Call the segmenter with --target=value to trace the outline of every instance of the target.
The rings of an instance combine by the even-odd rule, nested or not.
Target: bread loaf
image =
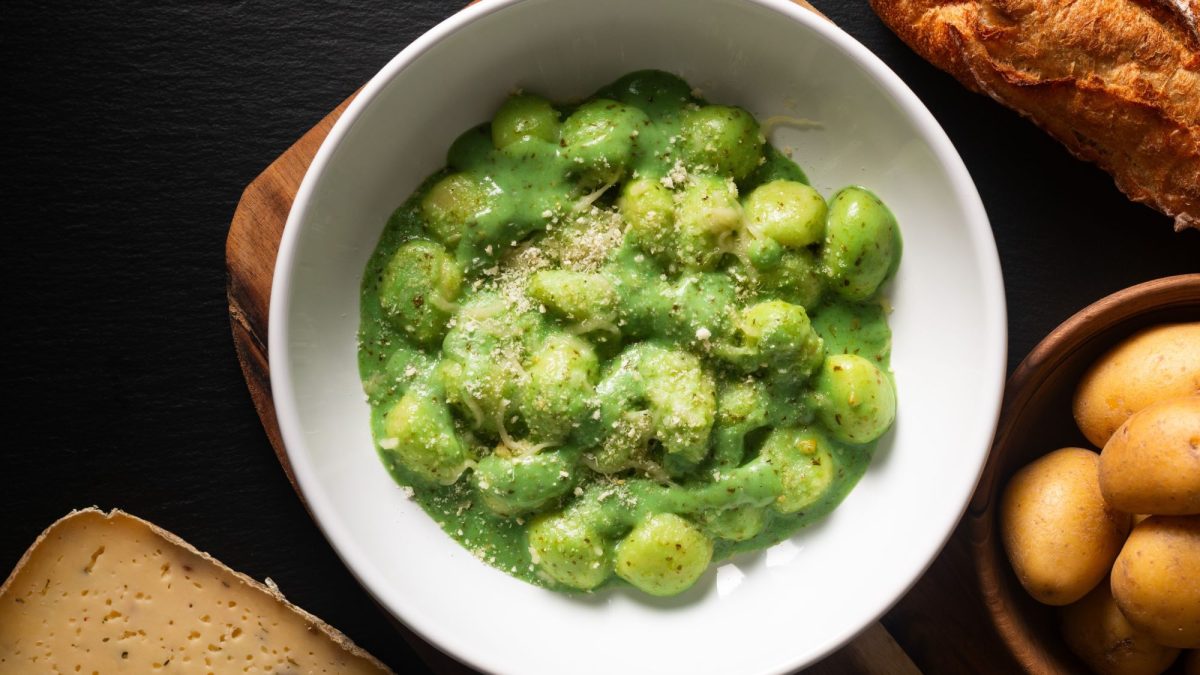
[[[1127,196],[1174,217],[1177,231],[1200,224],[1200,0],[870,0],[876,14],[916,52],[973,90],[988,95],[1034,121],[1079,157],[1104,167]]]

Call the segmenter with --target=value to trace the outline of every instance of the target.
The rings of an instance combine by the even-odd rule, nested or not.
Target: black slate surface
[[[0,446],[0,511],[0,573],[9,569],[43,528],[75,506],[119,507],[163,525],[256,579],[270,575],[291,599],[340,628],[399,671],[418,668],[415,656],[339,562],[288,486],[255,416],[232,350],[224,293],[223,241],[241,189],[295,139],[368,78],[403,46],[461,6],[458,0],[283,2],[96,0],[82,4],[18,1],[0,10],[0,51],[3,55],[4,176],[3,180],[5,361],[4,434]],[[814,0],[818,7],[890,64],[932,110],[967,162],[989,212],[1001,254],[1010,314],[1010,369],[1048,330],[1089,302],[1131,284],[1170,274],[1200,271],[1200,232],[1172,233],[1169,219],[1125,200],[1105,173],[1075,160],[1034,126],[981,96],[974,95],[914,55],[875,18],[863,0]]]

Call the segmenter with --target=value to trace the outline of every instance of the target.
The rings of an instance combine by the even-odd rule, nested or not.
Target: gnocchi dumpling
[[[689,165],[717,174],[726,174],[738,181],[750,175],[759,164],[765,140],[754,117],[741,108],[722,105],[708,105],[683,112],[681,136],[682,151]]]
[[[625,176],[633,162],[638,145],[637,140],[639,133],[650,124],[646,114],[639,109],[606,99],[595,99],[580,106],[564,121],[561,131],[561,141],[565,157],[575,164],[575,171],[585,185],[598,186],[613,183]]]
[[[473,481],[484,503],[495,513],[506,516],[514,516],[544,510],[577,485],[574,455],[566,450],[537,452],[536,447],[525,444],[521,452],[513,452],[506,446],[500,446],[490,455],[481,459],[474,468]]]
[[[576,590],[590,590],[604,582],[612,574],[612,562],[609,548],[601,534],[584,520],[562,513],[541,516],[530,524],[528,532],[529,550],[531,559],[541,572],[555,582]]]
[[[396,457],[406,470],[424,482],[448,485],[456,482],[467,467],[469,457],[454,429],[448,408],[435,391],[425,387],[413,387],[386,413],[384,424],[384,438],[378,443],[385,452]]]
[[[831,289],[846,300],[865,301],[875,294],[883,282],[891,276],[899,259],[900,247],[899,230],[892,212],[873,193],[858,187],[848,187],[838,192],[829,203],[823,252],[823,261],[831,278]]]
[[[496,148],[502,149],[518,142],[533,139],[556,143],[559,137],[559,114],[547,99],[533,94],[523,93],[509,97],[494,116],[491,125],[491,137]]]
[[[463,281],[462,270],[444,248],[432,242],[415,239],[401,247],[389,260],[383,272],[379,290],[380,304],[384,312],[396,326],[418,344],[431,344],[443,336],[461,290]]]
[[[854,354],[834,354],[826,358],[816,378],[816,391],[821,400],[817,415],[831,435],[844,442],[860,444],[876,440],[890,427],[896,416],[896,396],[890,377],[869,360]]]
[[[662,596],[675,595],[692,586],[706,570],[713,554],[713,542],[697,527],[686,519],[671,513],[656,513],[639,523],[616,547],[615,566],[617,575],[650,595]]]
[[[791,428],[774,430],[763,444],[762,455],[779,475],[782,491],[773,506],[782,513],[795,513],[811,506],[823,497],[831,487],[836,474],[837,466],[828,440],[815,431]]]
[[[747,198],[744,207],[747,228],[759,235],[767,237],[787,247],[801,248],[820,242],[825,235],[825,221],[827,208],[824,200],[814,188],[801,182],[784,180],[776,180],[756,188]]]

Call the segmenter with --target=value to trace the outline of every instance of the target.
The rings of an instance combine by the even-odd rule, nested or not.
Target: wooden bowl
[[[1153,280],[1118,292],[1083,309],[1056,328],[1029,353],[1009,378],[993,447],[969,509],[972,548],[979,586],[995,627],[1019,663],[1032,675],[1090,672],[1067,648],[1060,637],[1054,608],[1040,604],[1027,594],[1013,573],[1002,547],[998,524],[998,497],[1014,472],[1039,456],[1065,446],[1091,447],[1074,423],[1071,408],[1072,393],[1085,369],[1106,350],[1141,328],[1162,323],[1200,320],[1200,273]]]

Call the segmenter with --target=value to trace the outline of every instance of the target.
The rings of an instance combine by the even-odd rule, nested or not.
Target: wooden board
[[[965,528],[961,524],[948,545],[923,578],[880,622],[870,625],[858,638],[805,672],[817,674],[872,673],[880,675],[901,675],[913,673],[1011,673],[1020,670],[998,639],[983,608],[968,551]],[[235,211],[226,243],[228,305],[235,348],[254,404],[276,455],[293,486],[295,482],[280,435],[271,396],[267,350],[268,321],[272,276],[283,228],[298,187],[317,149],[355,95],[351,95],[306,133],[247,186]],[[432,668],[439,672],[471,672],[431,646],[398,622],[396,627]],[[880,528],[894,525],[882,520]]]

